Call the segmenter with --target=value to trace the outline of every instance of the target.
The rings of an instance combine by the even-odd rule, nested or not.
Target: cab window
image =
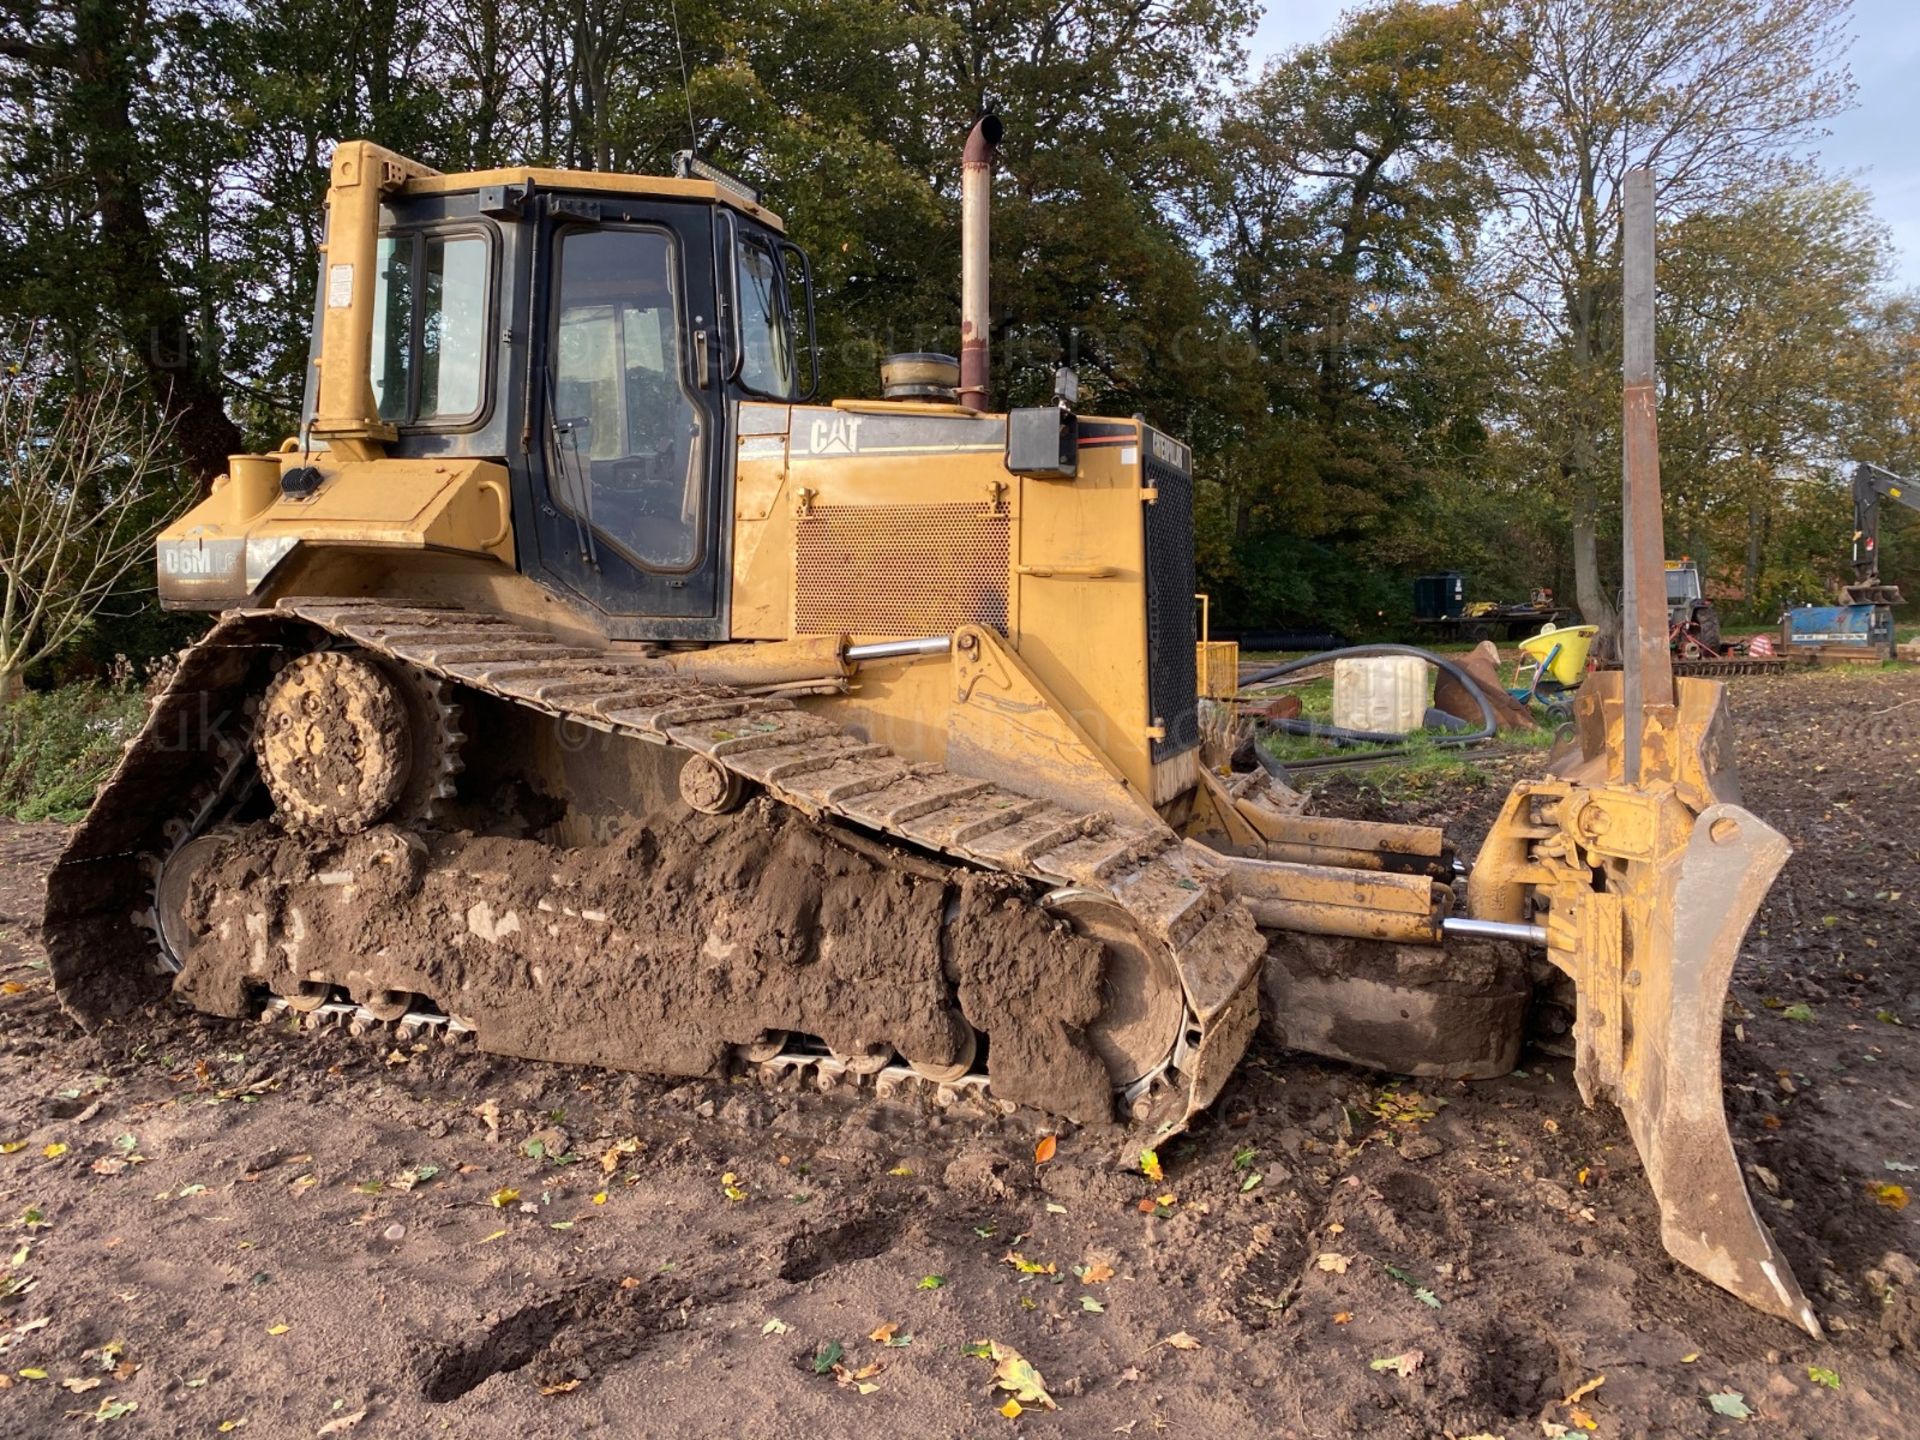
[[[487,362],[486,327],[491,294],[489,242],[485,236],[415,233],[382,236],[376,260],[371,379],[381,418],[402,426],[450,425],[470,421],[483,411]]]
[[[736,246],[735,287],[738,308],[739,380],[747,389],[768,397],[790,398],[797,392],[790,313],[782,269],[772,248],[756,236],[743,235]]]
[[[560,241],[550,404],[554,502],[645,569],[691,570],[700,560],[705,438],[702,409],[687,383],[675,253],[667,233],[638,227],[569,231]]]

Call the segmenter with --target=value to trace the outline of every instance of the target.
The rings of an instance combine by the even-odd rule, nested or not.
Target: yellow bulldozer
[[[1634,671],[1583,686],[1579,747],[1556,778],[1518,785],[1465,884],[1439,831],[1311,816],[1265,773],[1219,773],[1201,763],[1190,449],[1140,419],[1079,416],[1069,376],[1051,405],[987,409],[988,203],[997,119],[974,126],[964,151],[961,355],[892,358],[880,398],[820,402],[810,262],[753,188],[687,152],[668,178],[524,168],[444,175],[364,141],[335,150],[303,425],[276,453],[244,455],[156,544],[162,602],[220,616],[190,650],[49,879],[46,929],[58,994],[81,1023],[98,1027],[165,998],[220,1015],[458,1038],[493,1053],[686,1076],[752,1066],[772,1081],[861,1088],[896,1102],[1031,1111],[1098,1128],[1132,1156],[1182,1130],[1227,1084],[1267,1008],[1283,1043],[1399,1071],[1454,1076],[1503,1074],[1519,1043],[1474,1016],[1523,1016],[1531,975],[1560,973],[1577,993],[1578,1082],[1624,1109],[1677,1258],[1755,1305],[1814,1329],[1813,1315],[1745,1193],[1720,1104],[1719,1023],[1734,952],[1787,847],[1736,801],[1719,686],[1670,680],[1631,705]],[[1522,955],[1519,995],[1463,995],[1444,959],[1476,945]]]

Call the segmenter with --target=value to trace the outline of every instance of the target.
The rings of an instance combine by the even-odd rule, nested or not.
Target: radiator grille
[[[1190,471],[1155,452],[1163,447],[1143,445],[1144,484],[1158,490],[1157,502],[1145,506],[1145,558],[1149,705],[1152,722],[1162,727],[1165,735],[1150,742],[1150,758],[1156,763],[1196,749],[1200,743],[1197,703],[1193,489]]]
[[[937,635],[971,623],[1006,634],[1008,621],[1009,519],[987,503],[818,508],[796,521],[794,628],[798,634],[840,633],[894,635]]]

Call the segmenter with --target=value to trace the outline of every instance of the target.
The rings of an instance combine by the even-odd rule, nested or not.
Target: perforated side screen
[[[914,636],[946,634],[967,623],[1006,633],[1008,621],[1009,519],[985,503],[818,508],[797,520],[794,609],[796,633],[836,633]]]
[[[1152,720],[1164,728],[1164,737],[1150,741],[1150,758],[1156,763],[1182,754],[1200,745],[1197,705],[1195,578],[1192,478],[1187,468],[1170,463],[1151,444],[1143,448],[1144,484],[1159,491],[1157,502],[1144,506],[1149,706]]]

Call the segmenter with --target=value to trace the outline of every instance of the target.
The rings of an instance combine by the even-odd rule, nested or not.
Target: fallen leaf
[[[1694,1351],[1680,1357],[1680,1363],[1685,1364],[1695,1363],[1700,1357],[1700,1352]]]
[[[130,1400],[124,1401],[111,1397],[102,1400],[99,1407],[91,1418],[98,1423],[122,1418],[138,1409],[138,1402]]]
[[[1003,1262],[1011,1265],[1023,1274],[1057,1274],[1057,1266],[1052,1263],[1042,1264],[1028,1260],[1020,1251],[1010,1251],[1003,1258]]]
[[[1594,1417],[1581,1407],[1574,1406],[1569,1408],[1569,1418],[1573,1425],[1581,1429],[1589,1431],[1597,1430],[1598,1424]]]
[[[27,988],[23,983],[16,981],[0,982],[0,994],[15,995],[25,993]]]
[[[844,1347],[838,1340],[830,1340],[825,1342],[818,1348],[812,1361],[812,1365],[815,1375],[828,1375],[844,1356]]]
[[[1263,1175],[1257,1171],[1246,1175],[1239,1186],[1241,1193],[1247,1193],[1259,1187],[1263,1182]]]
[[[58,1158],[68,1153],[69,1146],[61,1142],[55,1142],[44,1146],[42,1152],[43,1156],[50,1159]]]
[[[508,1187],[503,1187],[493,1192],[489,1197],[489,1202],[494,1208],[503,1209],[519,1201],[521,1193],[516,1189]]]
[[[577,1378],[572,1378],[567,1380],[539,1387],[539,1394],[543,1396],[551,1396],[570,1392],[578,1388],[582,1382]]]
[[[278,1336],[289,1332],[292,1327],[284,1322],[268,1326],[266,1332],[269,1336]]]
[[[775,1317],[767,1320],[763,1325],[761,1331],[762,1335],[783,1335],[789,1333],[794,1327]]]
[[[24,1140],[16,1140],[18,1141],[0,1142],[0,1155],[16,1153],[26,1148],[28,1142]]]
[[[886,1322],[870,1332],[868,1336],[869,1340],[882,1344],[889,1343],[894,1334],[899,1330],[898,1322]]]
[[[943,1275],[929,1274],[921,1278],[915,1287],[920,1290],[935,1290],[944,1286],[947,1282]]]
[[[1155,1150],[1151,1149],[1143,1149],[1140,1155],[1140,1168],[1147,1177],[1156,1182],[1164,1180],[1163,1168]]]
[[[1024,1411],[1017,1399],[1009,1399],[1003,1406],[999,1407],[999,1413],[1011,1420],[1016,1418]]]
[[[1569,1406],[1574,1405],[1604,1384],[1607,1377],[1603,1374],[1585,1382],[1564,1396],[1562,1403]]]
[[[1054,1158],[1057,1147],[1057,1138],[1050,1134],[1043,1137],[1038,1143],[1035,1150],[1035,1164],[1045,1164]]]
[[[47,1372],[43,1369],[36,1367],[21,1368],[17,1373],[20,1378],[32,1381],[44,1380],[48,1378]]]
[[[1086,1265],[1074,1267],[1074,1274],[1085,1284],[1091,1285],[1104,1283],[1114,1277],[1115,1271],[1108,1262],[1090,1260]]]
[[[1829,1368],[1809,1364],[1806,1368],[1809,1379],[1817,1384],[1833,1390],[1839,1390],[1842,1383],[1837,1372]]]
[[[985,1359],[991,1358],[991,1345],[989,1341],[981,1340],[961,1345],[961,1352],[965,1357]]]
[[[1869,1186],[1878,1204],[1896,1211],[1904,1210],[1910,1202],[1909,1192],[1903,1186],[1891,1183],[1880,1183]]]
[[[1742,1392],[1723,1391],[1711,1394],[1707,1397],[1709,1405],[1715,1413],[1731,1418],[1740,1419],[1749,1419],[1753,1411],[1746,1405]]]
[[[997,1341],[990,1341],[990,1356],[995,1363],[994,1380],[998,1388],[1011,1392],[1015,1400],[1025,1405],[1038,1405],[1050,1410],[1058,1408],[1047,1390],[1041,1373],[1016,1350]]]
[[[356,1428],[368,1413],[367,1409],[362,1409],[343,1415],[322,1425],[316,1432],[317,1436],[323,1436],[342,1433]]]
[[[893,1177],[911,1177],[914,1173],[911,1167],[903,1164],[892,1169],[887,1173]]]
[[[1316,1262],[1317,1268],[1323,1272],[1342,1274],[1347,1273],[1351,1262],[1351,1256],[1335,1252],[1326,1252],[1319,1255]]]
[[[726,1172],[722,1178],[722,1192],[725,1198],[731,1202],[737,1202],[744,1201],[747,1197],[747,1192],[734,1172]]]
[[[1178,1350],[1189,1351],[1200,1348],[1200,1341],[1187,1332],[1180,1331],[1163,1339],[1160,1343]]]
[[[96,1377],[70,1377],[60,1381],[61,1387],[73,1393],[84,1393],[99,1388],[104,1382]]]
[[[491,1233],[481,1239],[478,1243],[483,1244],[491,1243],[506,1236],[509,1232],[505,1229],[501,1229]]]
[[[591,1198],[591,1203],[597,1206],[602,1206],[606,1204],[608,1200],[608,1192],[604,1191],[598,1191]]]
[[[1045,1208],[1048,1213],[1057,1214],[1064,1214],[1069,1213],[1067,1206],[1054,1202],[1047,1202]]]
[[[1334,1325],[1345,1325],[1352,1322],[1353,1317],[1352,1312],[1338,1312],[1332,1317]]]
[[[1408,1377],[1418,1369],[1424,1361],[1424,1352],[1418,1349],[1411,1349],[1398,1355],[1376,1359],[1369,1362],[1369,1368],[1375,1371],[1391,1371],[1403,1378]]]
[[[1080,1297],[1080,1307],[1088,1313],[1101,1314],[1105,1313],[1105,1306],[1091,1296],[1084,1295]]]

